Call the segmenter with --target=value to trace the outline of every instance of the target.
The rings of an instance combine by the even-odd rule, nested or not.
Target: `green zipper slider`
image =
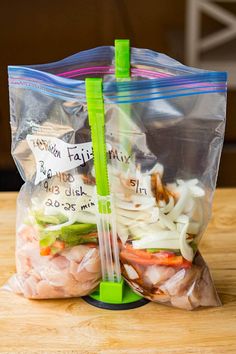
[[[130,76],[130,41],[127,39],[117,39],[119,40],[115,40],[115,74],[116,78],[129,78]]]
[[[86,93],[88,112],[89,120],[89,124],[91,128],[94,162],[96,181],[96,185],[98,198],[98,202],[99,212],[105,214],[111,213],[110,205],[110,201],[105,198],[99,198],[109,196],[110,192],[108,176],[107,161],[106,149],[105,134],[105,118],[103,97],[102,84],[102,78],[86,78],[85,82],[86,86]]]

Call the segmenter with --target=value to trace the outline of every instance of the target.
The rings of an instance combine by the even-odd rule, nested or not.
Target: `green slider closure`
[[[103,97],[102,86],[102,78],[88,78],[85,80],[86,88],[86,93],[88,112],[89,119],[89,123],[91,130],[93,149],[94,161],[96,180],[97,192],[98,196],[109,196],[110,191],[109,186],[107,166],[106,146],[105,139],[105,118]],[[99,213],[111,213],[110,204],[109,200],[104,199],[98,199]]]
[[[115,40],[115,70],[116,78],[117,82],[130,81],[130,41],[126,39],[123,40]],[[118,128],[120,139],[120,145],[122,148],[125,155],[131,155],[130,131],[132,131],[131,108],[131,104],[119,104],[118,115]],[[124,172],[128,169],[128,166],[124,164],[121,167]],[[122,92],[117,94],[122,96]]]
[[[127,78],[127,80],[130,76],[130,41],[126,39],[124,40],[115,40],[115,75],[117,79]]]

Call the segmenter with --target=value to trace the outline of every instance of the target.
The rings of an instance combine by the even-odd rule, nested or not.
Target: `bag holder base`
[[[150,301],[133,292],[133,290],[125,283],[123,279],[119,282],[111,282],[101,281],[99,286],[97,290],[95,290],[92,294],[82,297],[86,302],[96,307],[104,309],[115,310],[125,310],[137,308],[146,304]]]

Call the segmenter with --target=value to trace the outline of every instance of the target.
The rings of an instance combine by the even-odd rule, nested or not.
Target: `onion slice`
[[[186,233],[189,226],[189,223],[185,223],[187,224],[183,224],[182,229],[180,233],[179,244],[180,242],[180,250],[183,257],[187,260],[191,262],[193,260],[193,256],[194,256],[192,247],[190,246],[189,245],[186,239]]]

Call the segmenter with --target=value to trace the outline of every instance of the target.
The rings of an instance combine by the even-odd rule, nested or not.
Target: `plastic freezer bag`
[[[114,47],[100,47],[95,49],[79,53],[56,63],[24,67],[9,67],[9,76],[12,140],[12,154],[25,183],[20,192],[17,205],[16,248],[16,259],[17,273],[11,279],[8,285],[16,292],[30,298],[43,298],[80,296],[91,293],[98,285],[101,275],[96,220],[96,182],[94,176],[92,144],[88,119],[84,79],[88,77],[102,77],[105,109],[107,153],[110,185],[114,200],[122,274],[135,291],[151,300],[182,308],[191,309],[200,306],[214,306],[220,304],[207,267],[200,255],[196,254],[199,242],[209,220],[224,135],[226,99],[226,74],[187,67],[164,55],[149,50],[131,48],[131,80],[117,82],[114,73]]]

